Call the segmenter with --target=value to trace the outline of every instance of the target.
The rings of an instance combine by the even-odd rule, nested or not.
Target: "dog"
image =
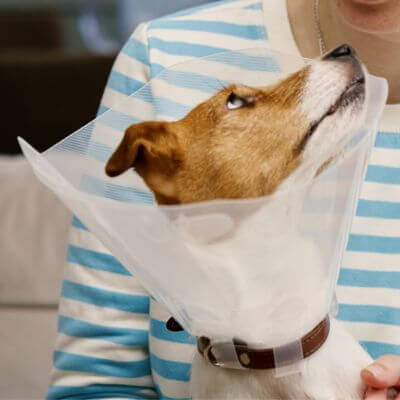
[[[220,199],[241,199],[275,195],[313,179],[343,151],[346,141],[346,133],[361,128],[364,119],[365,85],[365,70],[351,46],[343,45],[272,86],[257,88],[236,84],[223,88],[207,100],[197,106],[182,119],[174,122],[145,122],[130,126],[106,166],[106,174],[113,178],[133,167],[153,192],[159,205],[175,205]],[[199,338],[199,351],[193,362],[191,384],[193,399],[221,400],[226,399],[316,399],[361,399],[365,389],[358,374],[372,359],[335,320],[331,319],[329,333],[324,321],[311,330],[303,331],[295,323],[276,336],[276,345],[280,346],[300,338],[314,339],[324,331],[328,332],[308,357],[303,360],[301,373],[276,378],[272,368],[246,368],[247,354],[239,361],[243,369],[221,368],[213,355],[212,339]],[[313,302],[313,295],[322,298],[328,287],[310,288],[305,294],[305,303]],[[316,273],[319,261],[315,259],[316,250],[310,247],[310,260],[304,260],[315,268],[307,273]],[[295,265],[295,255],[286,255],[283,244],[272,249],[285,257],[292,257]],[[261,338],[245,338],[235,331],[235,336],[248,343],[260,342]],[[243,221],[244,226],[258,216],[256,212]],[[246,346],[239,342],[236,348],[237,353]],[[270,297],[272,302],[281,295],[277,292]],[[246,237],[236,235],[237,244]],[[317,303],[314,314],[321,317]],[[292,318],[302,310],[294,308]],[[298,246],[309,246],[305,240]]]

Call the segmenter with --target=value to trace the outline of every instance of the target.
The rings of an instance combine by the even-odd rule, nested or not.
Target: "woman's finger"
[[[387,389],[374,389],[370,387],[369,387],[366,392],[365,396],[365,400],[387,400]]]
[[[361,378],[367,385],[377,389],[381,389],[390,387],[400,385],[400,356],[390,355],[386,355],[381,357],[369,366],[361,371]]]
[[[388,389],[387,390],[387,399],[390,400],[400,400],[400,390],[397,389],[393,387]]]

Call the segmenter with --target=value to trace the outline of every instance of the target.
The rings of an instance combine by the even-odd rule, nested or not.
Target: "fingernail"
[[[376,378],[381,378],[385,376],[386,374],[386,368],[379,364],[370,364],[372,365],[368,366],[365,370],[369,372]]]

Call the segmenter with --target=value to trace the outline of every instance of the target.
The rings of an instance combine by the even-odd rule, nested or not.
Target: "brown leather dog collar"
[[[258,370],[265,369],[275,369],[274,348],[260,349],[249,348],[245,343],[235,342],[233,344],[239,361],[242,367],[246,369],[254,369]],[[330,325],[329,316],[326,316],[314,329],[301,338],[301,343],[303,354],[303,358],[307,358],[318,350],[324,343],[329,335]],[[205,337],[200,337],[198,340],[197,345],[199,353],[212,364],[217,366],[221,366],[218,362],[213,354],[213,347],[219,344],[212,345],[210,339]]]

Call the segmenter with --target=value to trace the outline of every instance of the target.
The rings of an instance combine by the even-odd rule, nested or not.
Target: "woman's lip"
[[[386,3],[389,1],[387,0],[354,0],[355,3],[365,5],[375,5],[379,4]]]

